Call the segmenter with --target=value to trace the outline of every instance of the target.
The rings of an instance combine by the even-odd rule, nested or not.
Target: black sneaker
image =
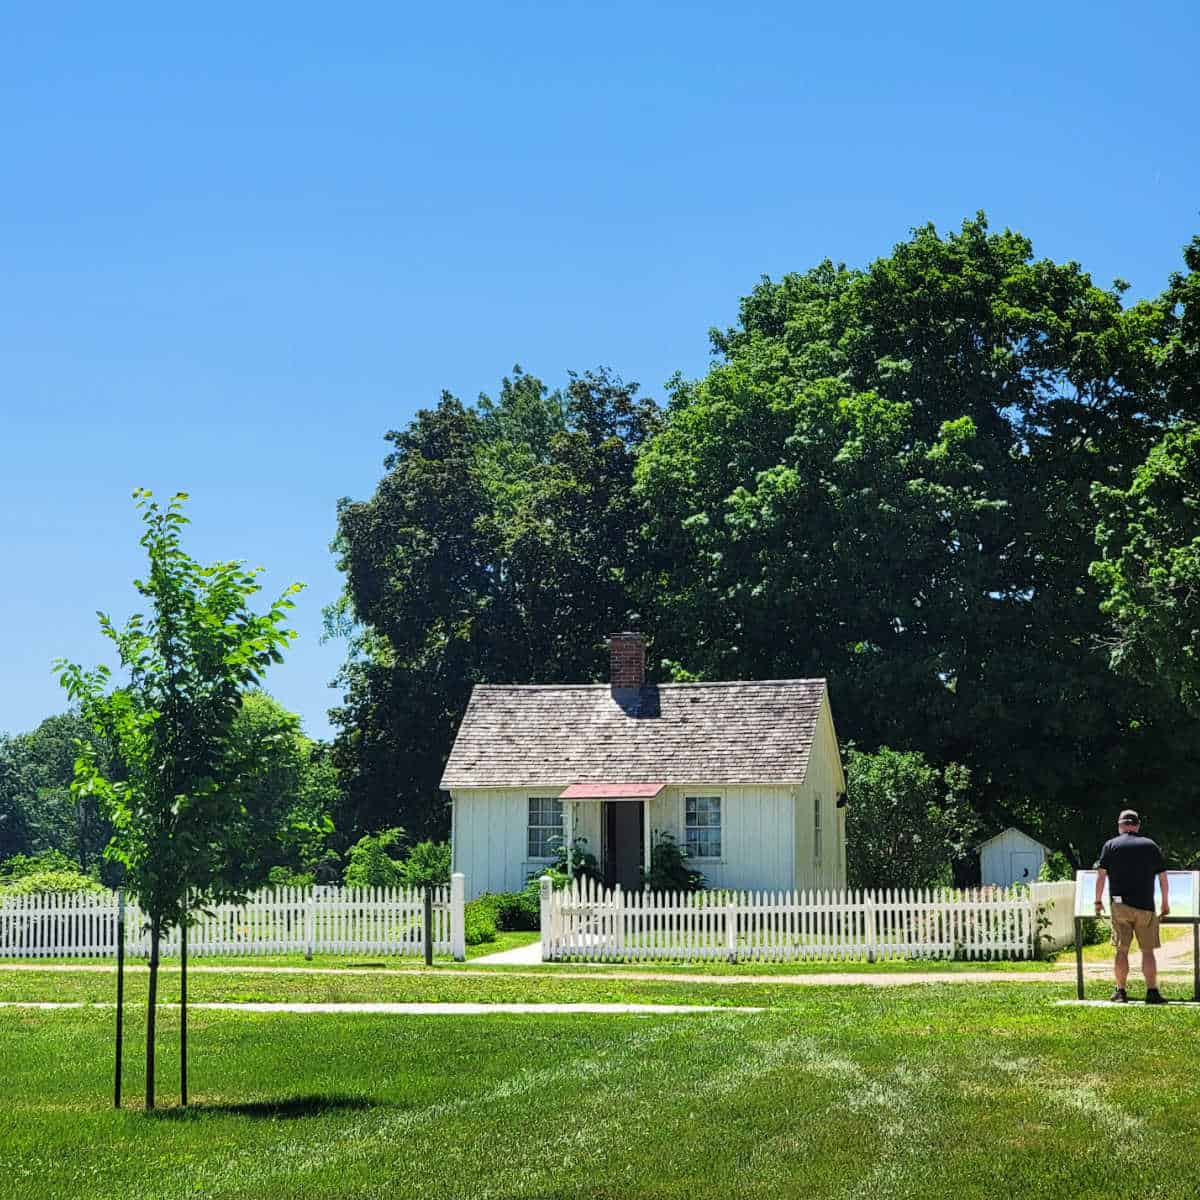
[[[1168,1002],[1158,989],[1148,989],[1146,994],[1145,1001],[1146,1005],[1158,1005],[1167,1004]]]
[[[1127,1003],[1128,999],[1125,988],[1115,988],[1110,1000],[1111,1003]]]

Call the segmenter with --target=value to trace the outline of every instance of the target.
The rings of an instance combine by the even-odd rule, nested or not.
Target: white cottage
[[[644,676],[645,648],[640,634],[623,632],[610,638],[611,684],[475,686],[441,781],[451,796],[453,871],[465,873],[468,895],[517,890],[554,860],[556,848],[586,838],[586,849],[598,857],[607,884],[637,889],[657,835],[671,834],[712,888],[781,890],[845,886],[845,780],[824,679],[647,685]]]

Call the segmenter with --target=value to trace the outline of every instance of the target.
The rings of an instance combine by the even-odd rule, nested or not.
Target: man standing
[[[1147,987],[1146,1004],[1162,1004],[1167,1002],[1158,989],[1155,951],[1160,945],[1159,918],[1169,915],[1168,881],[1163,857],[1156,843],[1140,835],[1140,818],[1133,809],[1121,811],[1118,820],[1119,835],[1105,843],[1098,864],[1095,903],[1097,916],[1102,912],[1102,900],[1106,879],[1110,886],[1112,941],[1116,949],[1114,967],[1116,987],[1111,1000],[1120,1003],[1127,1003],[1126,984],[1129,968],[1129,950],[1135,933],[1142,953],[1142,967]],[[1154,912],[1154,881],[1156,874],[1160,882],[1162,902],[1160,914]]]

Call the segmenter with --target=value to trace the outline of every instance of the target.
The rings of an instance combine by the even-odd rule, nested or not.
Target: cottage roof
[[[647,685],[640,688],[614,688],[607,685],[476,685],[441,780],[442,788],[556,786],[599,780],[611,783],[799,783],[804,779],[826,686],[825,679]]]

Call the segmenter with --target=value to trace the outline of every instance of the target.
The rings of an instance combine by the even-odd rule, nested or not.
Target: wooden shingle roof
[[[802,783],[827,685],[823,679],[644,685],[641,689],[616,689],[606,685],[476,685],[441,780],[441,788],[559,786],[586,781],[736,784],[741,783]]]

